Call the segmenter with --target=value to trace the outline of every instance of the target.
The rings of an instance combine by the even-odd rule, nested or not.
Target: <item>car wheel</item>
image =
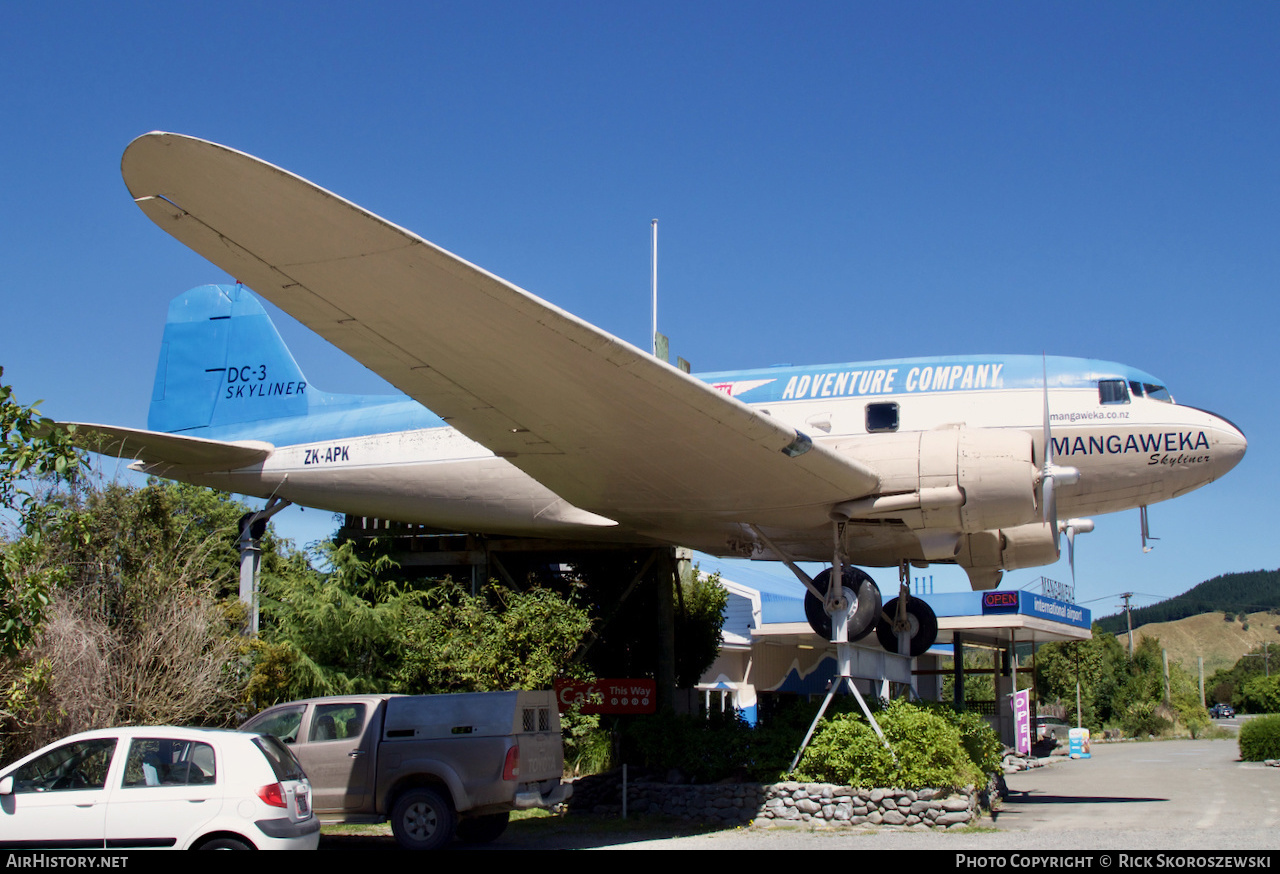
[[[243,841],[234,838],[224,837],[208,841],[200,846],[200,850],[252,850],[255,848]]]
[[[447,798],[434,789],[419,788],[409,790],[399,796],[392,810],[391,823],[394,836],[401,848],[416,850],[433,850],[444,846],[452,839],[456,823],[456,816]]]
[[[467,843],[486,843],[494,841],[506,830],[509,820],[509,814],[504,812],[495,814],[465,818],[459,821],[457,827],[457,834],[460,840]]]

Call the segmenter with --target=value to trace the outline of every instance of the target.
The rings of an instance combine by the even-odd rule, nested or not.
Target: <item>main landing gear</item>
[[[863,639],[874,630],[881,645],[888,652],[918,657],[926,652],[936,640],[938,631],[936,615],[926,602],[910,596],[907,580],[907,566],[905,562],[900,569],[900,594],[882,605],[880,592],[874,580],[862,570],[847,565],[843,569],[843,600],[850,605],[847,623],[847,641],[851,643]],[[807,589],[804,604],[806,618],[814,632],[824,639],[840,643],[833,635],[832,613],[828,609],[828,592],[832,571],[828,568],[812,578],[812,588]]]
[[[823,702],[791,765],[794,770],[833,697],[842,684],[846,684],[886,749],[893,754],[872,712],[858,689],[853,676],[854,655],[852,643],[868,635],[873,628],[885,650],[914,658],[924,653],[936,639],[938,627],[935,615],[925,602],[910,597],[907,561],[900,565],[900,594],[882,607],[878,586],[866,572],[846,564],[843,549],[843,522],[835,522],[833,530],[834,545],[832,567],[811,578],[753,526],[753,531],[792,571],[806,587],[805,606],[806,618],[815,633],[837,645],[837,675],[830,684]],[[836,591],[831,582],[838,575],[842,585]]]
[[[851,606],[847,624],[848,641],[852,642],[863,639],[875,629],[881,618],[881,596],[875,581],[863,571],[855,567],[845,566],[843,570],[843,599]],[[826,606],[828,590],[833,573],[831,569],[826,569],[812,579],[813,588],[806,590],[804,605],[806,617],[813,631],[825,640],[833,640],[832,616]],[[822,598],[817,595],[813,589],[820,591]]]
[[[876,626],[877,637],[881,645],[887,651],[910,656],[914,658],[924,654],[936,641],[938,630],[937,616],[925,601],[910,597],[908,581],[908,565],[904,561],[899,567],[900,583],[899,595],[885,604],[880,620]]]

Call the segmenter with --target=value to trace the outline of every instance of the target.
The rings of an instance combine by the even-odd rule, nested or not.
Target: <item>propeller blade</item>
[[[1065,531],[1068,543],[1068,554],[1073,584],[1075,583],[1074,558],[1074,538],[1077,534],[1088,533],[1094,531],[1094,523],[1092,519],[1086,518],[1070,518],[1060,525],[1060,530]]]
[[[1042,352],[1042,379],[1043,401],[1043,437],[1044,441],[1043,460],[1043,473],[1047,476],[1053,465],[1053,455],[1048,388],[1047,383],[1047,357]]]
[[[1075,527],[1068,526],[1066,532],[1067,536],[1069,564],[1073,588],[1076,581],[1074,567],[1074,545]]]
[[[1042,494],[1044,522],[1052,527],[1053,539],[1056,554],[1059,550],[1059,537],[1060,533],[1057,516],[1057,505],[1055,480],[1051,472],[1046,471],[1042,481]]]
[[[1058,520],[1056,492],[1058,485],[1071,485],[1079,480],[1079,470],[1073,467],[1056,465],[1053,460],[1053,445],[1047,377],[1047,355],[1042,354],[1043,422],[1043,467],[1041,475],[1041,503],[1044,524],[1052,526],[1052,532],[1055,554],[1060,555],[1059,536],[1061,529]],[[1069,547],[1072,535],[1068,534]]]

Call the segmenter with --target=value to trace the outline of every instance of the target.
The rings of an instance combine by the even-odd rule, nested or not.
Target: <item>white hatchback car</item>
[[[236,731],[165,727],[120,728],[92,731],[65,738],[0,770],[0,848],[130,849],[135,848],[226,849],[315,849],[321,824],[311,811],[311,785],[290,750],[272,736]]]

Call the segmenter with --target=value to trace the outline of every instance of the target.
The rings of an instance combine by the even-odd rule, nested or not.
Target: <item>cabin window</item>
[[[881,432],[892,432],[898,430],[899,424],[899,405],[895,403],[871,403],[866,406],[866,429],[868,433]]]
[[[1128,403],[1130,399],[1127,382],[1120,379],[1099,380],[1099,398],[1101,404],[1121,404]]]

